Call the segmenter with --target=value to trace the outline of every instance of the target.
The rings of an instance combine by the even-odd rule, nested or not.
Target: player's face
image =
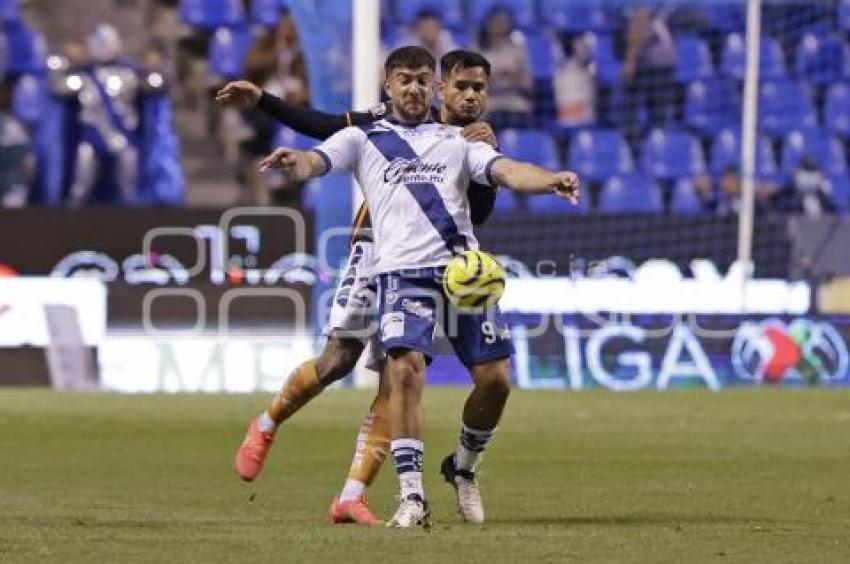
[[[486,109],[489,90],[489,79],[482,67],[475,67],[471,68],[458,68],[452,71],[446,79],[440,84],[440,90],[448,121],[454,125],[467,125],[478,120]]]
[[[393,111],[398,113],[402,120],[408,122],[417,122],[424,121],[429,115],[434,92],[434,72],[426,66],[417,69],[399,68],[393,69],[386,81],[385,87],[393,106]]]

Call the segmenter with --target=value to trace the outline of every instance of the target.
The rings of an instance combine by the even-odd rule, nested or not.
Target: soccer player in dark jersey
[[[361,272],[372,260],[372,247],[368,213],[364,204],[358,212],[353,226],[352,249],[344,277],[336,296],[327,329],[328,341],[321,355],[300,365],[288,379],[268,409],[252,422],[236,458],[237,473],[246,481],[254,480],[260,472],[278,427],[327,386],[350,372],[368,343],[364,337],[372,320],[364,318],[365,303],[373,299],[372,281]],[[458,50],[446,54],[440,61],[442,78],[441,93],[444,104],[440,109],[432,109],[438,121],[464,127],[463,134],[469,141],[484,141],[495,146],[495,137],[489,125],[477,121],[486,109],[490,65],[481,55],[470,51]],[[359,430],[355,452],[348,478],[340,495],[334,500],[329,513],[332,522],[381,523],[370,511],[364,497],[365,491],[375,477],[389,450],[390,432],[387,416],[387,392],[383,377],[377,395]],[[237,81],[228,84],[218,92],[216,99],[222,105],[244,109],[258,107],[298,132],[319,139],[325,139],[346,126],[368,124],[385,117],[391,109],[384,103],[367,112],[349,112],[343,115],[334,115],[286,103],[249,82]],[[478,226],[492,213],[496,192],[491,186],[471,183],[468,190],[472,223]],[[503,405],[509,382],[475,382],[478,399],[496,395],[492,405]],[[478,516],[466,515],[463,504],[458,505],[466,520],[477,521]],[[443,471],[445,479],[455,487],[456,476]]]

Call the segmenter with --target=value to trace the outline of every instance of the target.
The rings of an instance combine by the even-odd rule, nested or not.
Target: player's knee
[[[392,389],[397,389],[405,393],[410,393],[421,391],[424,384],[424,372],[425,366],[424,359],[421,358],[421,353],[407,352],[392,353],[392,360],[389,367],[389,387]]]
[[[353,370],[359,357],[363,350],[363,344],[355,339],[331,337],[318,360],[317,367],[319,379],[327,385],[343,377]]]
[[[507,398],[509,396],[511,389],[509,366],[505,363],[500,363],[485,367],[481,367],[475,370],[475,385],[486,392],[489,397]]]

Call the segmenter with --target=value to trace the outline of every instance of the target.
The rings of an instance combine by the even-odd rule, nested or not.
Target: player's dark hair
[[[385,76],[389,77],[392,71],[397,68],[416,69],[426,66],[432,71],[436,71],[436,62],[433,56],[424,48],[417,46],[406,46],[394,50],[388,57],[385,63]]]
[[[491,66],[488,60],[478,52],[459,49],[448,52],[441,58],[440,63],[441,75],[445,78],[451,73],[459,69],[482,68],[487,76],[489,77],[491,73]]]

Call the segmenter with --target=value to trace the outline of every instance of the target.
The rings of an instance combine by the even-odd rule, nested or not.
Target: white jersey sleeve
[[[321,156],[325,162],[327,168],[326,172],[345,170],[351,170],[356,161],[361,149],[365,135],[361,129],[356,127],[348,127],[339,131],[317,146],[313,150]]]
[[[467,143],[466,163],[472,180],[477,183],[496,187],[496,183],[491,176],[491,169],[493,164],[499,159],[505,157],[485,142]]]

